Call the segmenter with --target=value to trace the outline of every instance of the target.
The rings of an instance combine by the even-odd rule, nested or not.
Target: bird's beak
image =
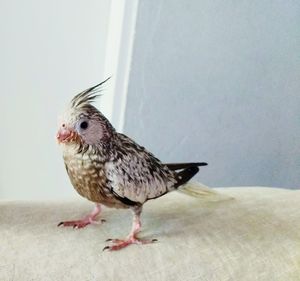
[[[56,138],[59,144],[60,143],[65,143],[70,141],[75,138],[76,133],[74,131],[67,128],[60,128],[56,136]]]

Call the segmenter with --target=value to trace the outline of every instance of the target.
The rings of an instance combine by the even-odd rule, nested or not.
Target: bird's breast
[[[102,201],[105,197],[106,179],[104,168],[104,163],[101,158],[94,154],[92,155],[85,153],[86,154],[77,153],[77,151],[71,151],[69,149],[64,151],[63,156],[67,171],[72,184],[78,193],[84,197],[94,202],[98,202]]]

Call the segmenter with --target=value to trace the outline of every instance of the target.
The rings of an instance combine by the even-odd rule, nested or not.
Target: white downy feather
[[[178,191],[187,195],[198,198],[204,201],[209,201],[211,202],[229,200],[234,199],[234,198],[219,192],[215,189],[210,188],[201,183],[193,181],[191,181],[179,187],[177,190]]]

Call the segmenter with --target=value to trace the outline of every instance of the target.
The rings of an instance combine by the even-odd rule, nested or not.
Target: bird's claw
[[[140,239],[134,236],[135,237],[130,237],[124,240],[116,239],[107,239],[106,242],[109,242],[113,244],[110,246],[105,246],[103,249],[104,252],[106,250],[113,251],[119,250],[128,246],[128,245],[135,244],[141,245],[142,244],[147,244],[154,243],[158,241],[157,239],[145,240],[147,239]]]
[[[110,246],[105,246],[102,251],[109,250],[110,248]]]

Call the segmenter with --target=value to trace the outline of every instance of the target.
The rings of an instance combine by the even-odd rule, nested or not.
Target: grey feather
[[[108,77],[107,79],[94,86],[87,89],[81,92],[74,97],[71,101],[71,106],[74,108],[81,107],[85,105],[91,104],[99,95],[97,93],[101,92],[103,90],[102,86],[112,77]]]

